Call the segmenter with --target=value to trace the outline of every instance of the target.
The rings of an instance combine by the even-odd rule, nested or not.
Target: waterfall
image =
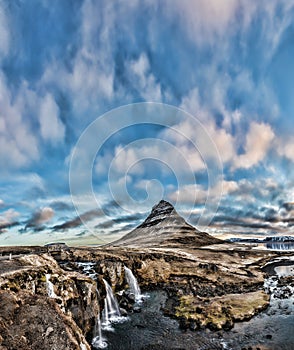
[[[99,297],[100,299],[98,288],[96,292],[97,293],[98,307],[98,313],[94,330],[94,336],[92,342],[92,346],[95,348],[102,349],[107,347],[107,343],[102,337],[101,321],[100,316],[100,312]]]
[[[126,279],[129,287],[129,290],[134,294],[135,298],[136,301],[140,301],[142,298],[141,291],[136,278],[132,272],[128,267],[124,266],[125,274]]]
[[[83,350],[87,350],[87,348],[85,344],[84,343],[80,343],[80,349]]]
[[[46,285],[48,297],[52,298],[56,298],[57,296],[54,291],[54,286],[52,282],[50,280],[51,275],[49,274],[47,274],[45,275],[46,279]]]
[[[104,300],[104,306],[102,324],[105,328],[109,327],[111,322],[119,320],[121,317],[121,315],[118,303],[114,295],[111,287],[107,282],[107,281],[103,279],[104,285],[105,283],[106,293],[106,297]]]

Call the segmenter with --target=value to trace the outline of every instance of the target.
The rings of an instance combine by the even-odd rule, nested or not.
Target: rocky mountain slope
[[[198,247],[208,245],[221,243],[222,241],[209,235],[207,233],[198,231],[197,229],[186,222],[183,217],[181,217],[170,203],[162,199],[158,204],[153,207],[151,212],[144,222],[132,231],[124,236],[120,239],[110,244],[112,246],[124,246],[147,247],[154,247],[158,246],[163,247],[178,247],[183,245],[185,246]]]

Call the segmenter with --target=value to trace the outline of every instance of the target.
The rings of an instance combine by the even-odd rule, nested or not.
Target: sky
[[[219,237],[262,237],[280,235],[293,235],[294,193],[294,65],[294,1],[290,0],[140,0],[121,1],[93,0],[0,0],[0,245],[39,244],[60,241],[75,245],[103,243],[117,239],[140,223],[161,198],[170,201],[191,224]]]

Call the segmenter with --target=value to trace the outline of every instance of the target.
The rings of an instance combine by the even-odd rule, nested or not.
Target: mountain
[[[206,233],[198,231],[197,229],[186,222],[184,218],[180,216],[172,205],[168,202],[162,199],[158,204],[153,207],[151,213],[142,224],[118,240],[109,244],[112,246],[126,246],[149,247],[179,247],[183,245],[192,247],[198,247],[206,245],[222,243],[223,241],[213,237]]]
[[[262,239],[258,238],[244,238],[234,237],[227,240],[228,242],[232,242],[251,243],[294,243],[294,236],[269,236]]]

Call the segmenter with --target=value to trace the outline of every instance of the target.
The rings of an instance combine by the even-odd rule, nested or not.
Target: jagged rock
[[[138,313],[140,313],[142,311],[141,307],[137,306],[134,306],[133,308],[133,312]]]
[[[10,261],[10,268],[7,272],[0,275],[0,303],[1,307],[0,324],[0,331],[1,335],[0,344],[1,349],[56,349],[80,349],[80,344],[84,344],[84,349],[91,349],[84,336],[91,331],[98,312],[98,303],[95,283],[89,278],[76,272],[67,273],[61,269],[53,258],[45,254],[43,255],[30,255]],[[50,280],[54,287],[55,298],[49,298],[46,283],[46,274],[50,274]]]
[[[53,331],[54,333],[54,331],[53,327],[48,327],[46,330],[45,337],[48,337]]]
[[[124,274],[123,263],[117,261],[109,260],[105,259],[105,260],[100,262],[96,269],[99,274],[103,275],[103,278],[109,281],[112,286],[116,286],[118,288],[123,286],[125,282],[124,279]]]
[[[126,294],[126,296],[129,301],[129,302],[134,303],[135,303],[136,299],[134,294],[133,293],[130,293]]]
[[[120,310],[121,316],[127,316],[128,314],[128,313],[124,308],[120,307]]]
[[[38,295],[29,295],[24,292],[14,296],[12,292],[6,291],[0,291],[0,300],[1,306],[5,304],[5,308],[1,308],[0,323],[1,342],[0,345],[1,349],[13,349],[28,350],[41,349],[64,350],[72,349],[75,350],[80,350],[80,343],[84,343],[87,350],[90,350],[80,328],[76,324],[73,319],[63,313],[53,300],[49,299],[44,296]],[[6,313],[6,309],[14,311],[13,317]]]

